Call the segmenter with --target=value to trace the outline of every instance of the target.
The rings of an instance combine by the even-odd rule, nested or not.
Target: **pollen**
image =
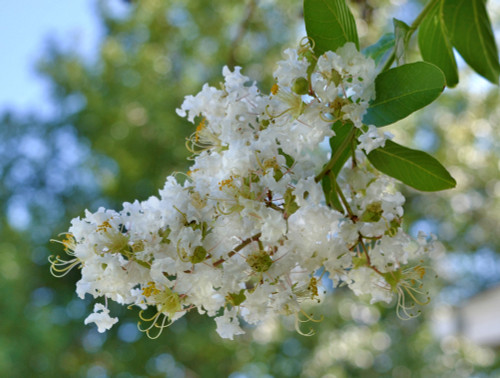
[[[143,295],[147,297],[158,295],[160,292],[161,291],[157,289],[154,282],[150,281],[152,282],[148,282],[148,287],[147,285],[144,289],[143,287]]]
[[[275,83],[271,88],[271,91],[272,95],[276,95],[278,92],[279,88],[278,84]]]
[[[62,243],[66,252],[73,252],[76,246],[76,242],[73,235],[69,233],[67,233],[65,238],[61,243]]]
[[[112,227],[109,222],[108,220],[106,221],[105,221],[95,229],[97,230],[95,231],[100,232],[107,232],[107,229]]]
[[[195,142],[198,142],[200,134],[206,126],[206,118],[203,118],[200,122],[196,128],[195,137]]]
[[[271,157],[273,158],[268,159],[263,162],[263,165],[264,169],[270,168],[279,169],[279,165],[276,159],[276,157]]]
[[[234,188],[234,184],[233,183],[234,179],[233,176],[231,176],[229,177],[231,178],[220,181],[218,185],[219,185],[219,190],[222,191],[224,187],[230,188]]]
[[[314,299],[315,297],[319,296],[318,289],[318,281],[316,277],[311,277],[311,279],[308,288],[310,290],[311,294],[311,299]]]
[[[423,267],[419,265],[416,266],[412,269],[419,275],[420,279],[422,279],[426,273],[426,269]]]

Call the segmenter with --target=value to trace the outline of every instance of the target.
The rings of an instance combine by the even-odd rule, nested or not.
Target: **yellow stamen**
[[[301,308],[300,313],[306,317],[306,319],[305,320],[301,320],[298,313],[295,314],[295,328],[298,333],[303,336],[312,336],[316,333],[315,332],[311,327],[308,333],[304,333],[300,328],[300,323],[303,323],[311,321],[317,323],[323,321],[324,317],[322,315],[319,319],[315,319],[311,316],[306,313]]]
[[[109,220],[105,220],[101,225],[97,226],[96,231],[99,232],[107,232],[107,229],[112,227],[109,222]]]
[[[154,315],[150,318],[146,318],[142,315],[144,310],[141,310],[139,314],[140,319],[146,322],[152,322],[148,327],[144,328],[141,327],[141,322],[139,321],[137,325],[139,330],[146,333],[149,339],[154,339],[158,338],[161,334],[164,328],[166,328],[174,322],[170,321],[167,325],[166,323],[169,319],[167,315],[159,311]],[[159,328],[156,335],[152,336],[151,331],[154,327]],[[163,318],[160,323],[158,321],[163,314]]]
[[[229,177],[231,178],[220,181],[218,185],[219,185],[219,190],[222,191],[224,187],[230,188],[234,188],[234,183],[233,185],[234,177],[232,176]]]
[[[156,295],[160,293],[160,290],[157,289],[154,282],[150,281],[152,282],[148,282],[148,286],[144,288],[143,289],[143,295],[147,297],[149,297],[153,295]]]
[[[195,136],[195,142],[198,142],[199,140],[199,136],[202,130],[205,128],[206,124],[206,118],[203,118],[198,125],[196,129]]]

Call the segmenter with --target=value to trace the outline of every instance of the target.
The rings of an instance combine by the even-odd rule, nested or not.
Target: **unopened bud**
[[[331,82],[332,80],[337,87],[341,82],[342,80],[342,78],[339,72],[333,69],[331,71]]]
[[[304,95],[308,93],[309,89],[309,83],[306,78],[302,77],[298,77],[294,82],[292,87],[292,91],[297,94],[300,95]]]

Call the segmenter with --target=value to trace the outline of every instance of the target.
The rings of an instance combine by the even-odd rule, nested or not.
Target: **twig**
[[[254,13],[257,4],[257,0],[249,0],[246,10],[246,17],[242,21],[239,26],[238,31],[235,37],[231,43],[229,52],[229,56],[227,60],[227,66],[231,69],[233,69],[236,63],[236,56],[235,51],[236,53],[237,48],[244,36],[250,23]]]

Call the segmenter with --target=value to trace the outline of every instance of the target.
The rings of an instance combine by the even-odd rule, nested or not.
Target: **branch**
[[[227,254],[229,258],[233,256],[238,252],[248,245],[254,241],[259,241],[259,239],[262,234],[263,233],[257,233],[257,234],[251,237],[244,240],[236,247],[231,251]],[[213,267],[216,267],[226,261],[226,259],[222,258],[217,261],[213,263]]]
[[[242,21],[239,26],[236,36],[231,43],[229,52],[229,56],[227,60],[227,66],[231,69],[233,69],[236,63],[236,56],[235,51],[236,53],[237,48],[244,36],[247,30],[252,18],[257,4],[257,0],[249,0],[246,10],[246,17]]]

